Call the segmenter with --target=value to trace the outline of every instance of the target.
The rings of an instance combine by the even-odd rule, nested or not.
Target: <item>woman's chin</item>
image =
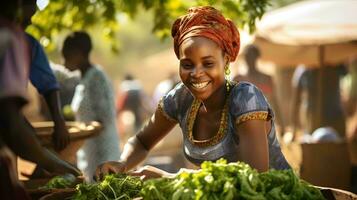
[[[205,94],[194,94],[195,99],[196,99],[200,101],[204,101],[208,99],[209,97],[209,95]]]

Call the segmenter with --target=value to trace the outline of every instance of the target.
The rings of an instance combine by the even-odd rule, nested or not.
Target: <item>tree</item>
[[[154,14],[154,25],[152,30],[158,37],[163,38],[169,36],[171,25],[176,18],[185,13],[189,7],[199,5],[210,5],[214,6],[220,10],[227,16],[231,18],[239,27],[247,26],[250,31],[254,31],[255,23],[256,19],[261,18],[269,4],[267,0],[198,0],[194,1],[190,0],[51,0],[47,7],[39,12],[32,18],[33,24],[27,30],[40,40],[45,47],[50,50],[54,48],[53,40],[61,32],[65,30],[80,30],[89,29],[93,27],[101,27],[102,33],[105,38],[111,42],[113,52],[118,50],[118,44],[115,40],[115,34],[118,30],[120,26],[118,18],[123,15],[128,15],[133,18],[139,12],[141,7],[147,10],[152,10]]]

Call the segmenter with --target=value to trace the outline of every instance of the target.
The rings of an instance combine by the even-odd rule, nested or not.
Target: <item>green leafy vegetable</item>
[[[205,162],[201,165],[201,169],[197,171],[183,171],[173,178],[164,178],[152,179],[142,182],[139,177],[134,177],[121,174],[113,175],[107,175],[101,183],[89,184],[81,184],[77,185],[77,192],[72,199],[77,200],[90,200],[94,199],[103,200],[124,200],[133,199],[139,197],[145,200],[230,200],[234,199],[253,200],[320,200],[324,199],[320,191],[303,180],[300,180],[292,170],[272,170],[263,173],[259,173],[248,165],[242,162],[228,163],[225,160],[221,159],[216,162]]]
[[[70,174],[66,174],[62,176],[56,176],[51,179],[47,184],[39,188],[40,189],[58,189],[69,188],[72,186],[74,186],[76,179],[74,175]]]
[[[225,160],[221,159],[216,162],[204,162],[201,166],[201,170],[194,173],[183,172],[172,179],[163,178],[150,180],[145,182],[141,191],[141,196],[146,200],[162,200],[166,199],[175,200],[189,200],[193,199],[198,200],[225,199],[224,200],[238,199],[257,200],[285,200],[310,199],[317,200],[324,199],[320,191],[307,183],[299,179],[292,170],[273,170],[263,173],[259,173],[248,165],[241,162],[227,164]]]
[[[142,187],[142,181],[137,177],[128,176],[123,174],[112,174],[106,176],[104,180],[100,183],[89,184],[85,183],[77,185],[76,189],[77,191],[73,198],[71,199],[75,200],[91,200],[95,199],[102,200],[129,200],[139,196],[140,191]]]

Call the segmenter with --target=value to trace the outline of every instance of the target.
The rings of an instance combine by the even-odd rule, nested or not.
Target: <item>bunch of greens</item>
[[[75,185],[76,178],[74,175],[70,174],[66,174],[61,176],[56,176],[54,177],[43,186],[38,189],[58,189],[69,188]]]
[[[228,200],[233,199],[264,200],[313,199],[315,200],[324,199],[320,191],[297,177],[292,170],[271,170],[267,172],[259,174],[256,170],[241,162],[227,164],[226,160],[220,159],[216,163],[210,162],[204,162],[201,166],[201,170],[194,173],[182,172],[172,179],[162,178],[149,180],[145,182],[141,191],[141,196],[146,200],[164,200],[168,199],[177,200],[189,200],[193,199],[197,200],[222,199]]]
[[[91,200],[95,199],[100,200],[129,200],[138,197],[143,184],[139,177],[135,177],[129,176],[122,174],[114,174],[116,175],[110,174],[112,175],[107,175],[103,181],[99,183],[89,184],[85,183],[77,185],[76,190],[76,194],[71,198],[74,200]]]

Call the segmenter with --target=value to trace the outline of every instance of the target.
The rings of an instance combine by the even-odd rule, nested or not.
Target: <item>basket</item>
[[[66,122],[66,126],[68,130],[70,138],[70,143],[65,149],[58,153],[60,158],[75,165],[76,157],[76,153],[83,144],[86,139],[97,136],[102,129],[101,123],[94,121],[88,123],[80,122]],[[49,148],[53,148],[52,136],[54,125],[53,121],[45,121],[41,122],[31,122],[32,125],[35,129],[37,136],[41,143],[43,145]]]
[[[102,127],[100,123],[95,121],[93,121],[88,123],[80,122],[66,122],[66,126],[70,135],[70,139],[72,143],[72,141],[82,140],[91,137],[95,136],[99,133],[102,128]],[[52,141],[51,141],[54,125],[55,124],[51,121],[44,121],[40,122],[33,122],[31,123],[34,128],[41,143],[42,144],[46,146],[52,147]]]

